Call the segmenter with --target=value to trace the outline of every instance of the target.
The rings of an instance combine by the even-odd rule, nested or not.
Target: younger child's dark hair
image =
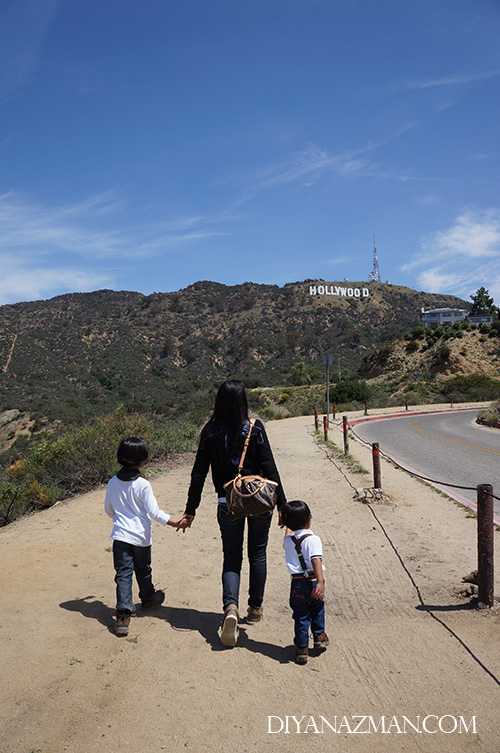
[[[281,509],[282,517],[286,525],[290,530],[295,531],[307,527],[312,517],[309,506],[305,502],[298,500],[286,502]]]
[[[130,467],[142,465],[148,458],[148,450],[144,441],[136,437],[127,437],[120,442],[117,453],[118,462],[123,466]]]

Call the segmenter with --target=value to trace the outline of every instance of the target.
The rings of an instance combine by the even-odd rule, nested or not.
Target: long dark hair
[[[242,429],[248,418],[248,406],[245,388],[242,382],[238,380],[228,380],[219,386],[212,415],[205,428],[213,433],[216,437],[218,442],[231,452],[235,449]]]

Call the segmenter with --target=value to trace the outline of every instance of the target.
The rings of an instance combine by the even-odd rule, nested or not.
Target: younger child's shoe
[[[130,615],[124,616],[117,615],[116,618],[115,629],[116,635],[120,636],[124,636],[128,635],[129,630],[130,620],[131,619]]]
[[[239,617],[237,605],[232,603],[226,606],[224,612],[224,618],[220,637],[222,645],[229,647],[233,647],[236,645],[238,632],[238,621]]]
[[[142,602],[142,609],[147,610],[151,609],[162,604],[165,598],[165,593],[161,590],[156,591],[151,599]]]
[[[295,663],[301,665],[307,664],[308,659],[308,651],[309,651],[308,647],[297,647],[295,654]]]
[[[262,620],[263,616],[263,607],[256,608],[249,606],[248,608],[246,620],[247,623],[256,623]]]
[[[329,644],[329,639],[326,633],[324,632],[313,636],[314,640],[314,649],[325,649]]]

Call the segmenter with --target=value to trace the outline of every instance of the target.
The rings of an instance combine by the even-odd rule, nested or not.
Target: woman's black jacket
[[[187,504],[184,512],[189,515],[195,515],[200,502],[203,488],[208,471],[211,466],[213,483],[218,497],[225,497],[224,484],[236,477],[249,422],[244,423],[234,453],[229,452],[227,445],[217,432],[216,427],[209,422],[202,431],[194,465],[192,471]],[[279,483],[277,491],[277,505],[279,509],[286,500],[279,475],[265,429],[261,421],[257,419],[252,429],[250,440],[245,458],[242,475],[257,474]]]

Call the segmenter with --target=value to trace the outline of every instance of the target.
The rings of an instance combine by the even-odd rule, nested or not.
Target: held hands
[[[182,530],[184,534],[186,529],[186,528],[190,528],[194,520],[194,516],[183,514],[179,520],[175,521],[169,521],[169,524],[176,528],[176,531]]]

